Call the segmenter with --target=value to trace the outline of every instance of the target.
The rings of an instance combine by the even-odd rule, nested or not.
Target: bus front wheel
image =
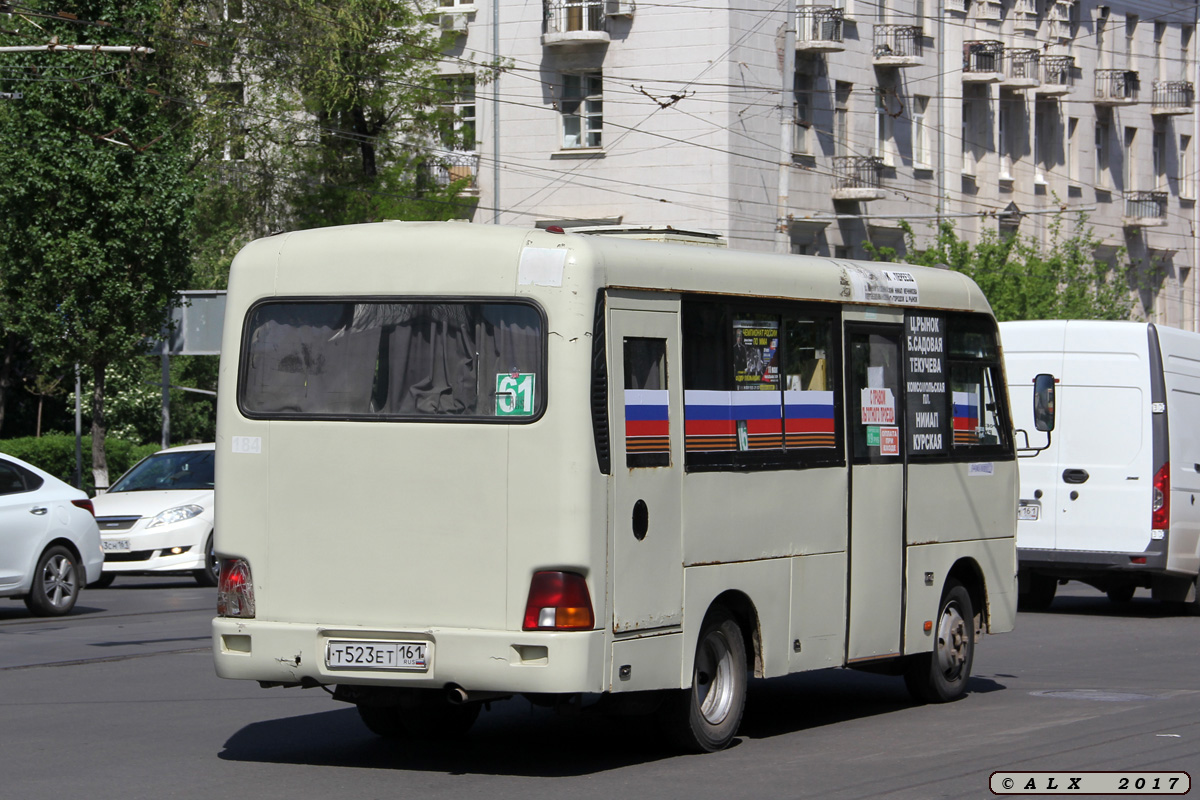
[[[716,609],[706,621],[697,642],[691,688],[673,693],[659,710],[665,733],[682,749],[691,752],[713,752],[725,748],[737,732],[743,713],[747,687],[747,662],[744,638],[736,620],[724,609]]]
[[[944,590],[934,628],[934,651],[913,656],[904,677],[906,686],[913,697],[922,702],[947,702],[958,699],[965,693],[972,667],[974,642],[974,614],[969,593],[960,583],[951,580]]]

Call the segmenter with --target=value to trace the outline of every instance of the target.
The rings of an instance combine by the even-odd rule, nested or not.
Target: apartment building
[[[444,179],[474,173],[475,221],[530,225],[649,225],[715,232],[736,248],[864,258],[864,243],[902,248],[901,219],[925,237],[945,218],[970,240],[988,230],[1047,239],[1056,214],[1086,213],[1106,259],[1126,254],[1139,271],[1141,314],[1150,320],[1192,329],[1198,328],[1196,158],[1200,129],[1195,99],[1197,2],[1062,0],[840,0],[830,6],[812,0],[666,0],[657,3],[628,0],[481,0],[437,9],[452,46],[443,65],[462,119],[476,131],[476,150],[445,155]],[[495,81],[474,85],[469,75],[498,56],[504,67]]]

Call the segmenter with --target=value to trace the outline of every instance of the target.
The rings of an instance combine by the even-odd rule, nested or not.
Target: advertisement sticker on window
[[[496,416],[530,416],[534,413],[535,383],[536,374],[532,373],[520,373],[515,371],[508,373],[501,373],[496,376]]]

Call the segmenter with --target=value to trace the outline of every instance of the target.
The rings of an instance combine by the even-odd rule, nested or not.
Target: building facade
[[[475,221],[525,225],[647,225],[711,231],[726,237],[730,247],[865,258],[864,243],[903,249],[902,219],[924,240],[946,219],[969,241],[988,231],[1050,240],[1056,219],[1066,228],[1085,213],[1105,259],[1127,258],[1135,269],[1141,317],[1193,330],[1198,328],[1196,163],[1200,118],[1195,109],[1197,1],[1105,4],[1090,0],[839,0],[839,6],[764,0],[640,3],[629,0],[484,0],[438,8],[437,15],[451,45],[443,65],[460,115],[476,132],[476,150],[445,155],[446,176],[474,173]],[[497,62],[502,66],[495,81],[478,66]]]

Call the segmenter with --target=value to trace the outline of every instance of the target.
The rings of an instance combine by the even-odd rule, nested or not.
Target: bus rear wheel
[[[689,752],[713,752],[725,748],[732,740],[740,724],[744,708],[747,688],[747,663],[744,637],[735,619],[724,609],[716,609],[706,620],[697,643],[691,689],[673,693],[659,710],[660,718],[665,733],[682,749]]]
[[[973,663],[974,635],[974,614],[969,593],[960,583],[951,580],[944,590],[934,630],[936,639],[933,652],[913,656],[904,677],[906,686],[913,697],[921,702],[936,703],[953,701],[965,694]]]

